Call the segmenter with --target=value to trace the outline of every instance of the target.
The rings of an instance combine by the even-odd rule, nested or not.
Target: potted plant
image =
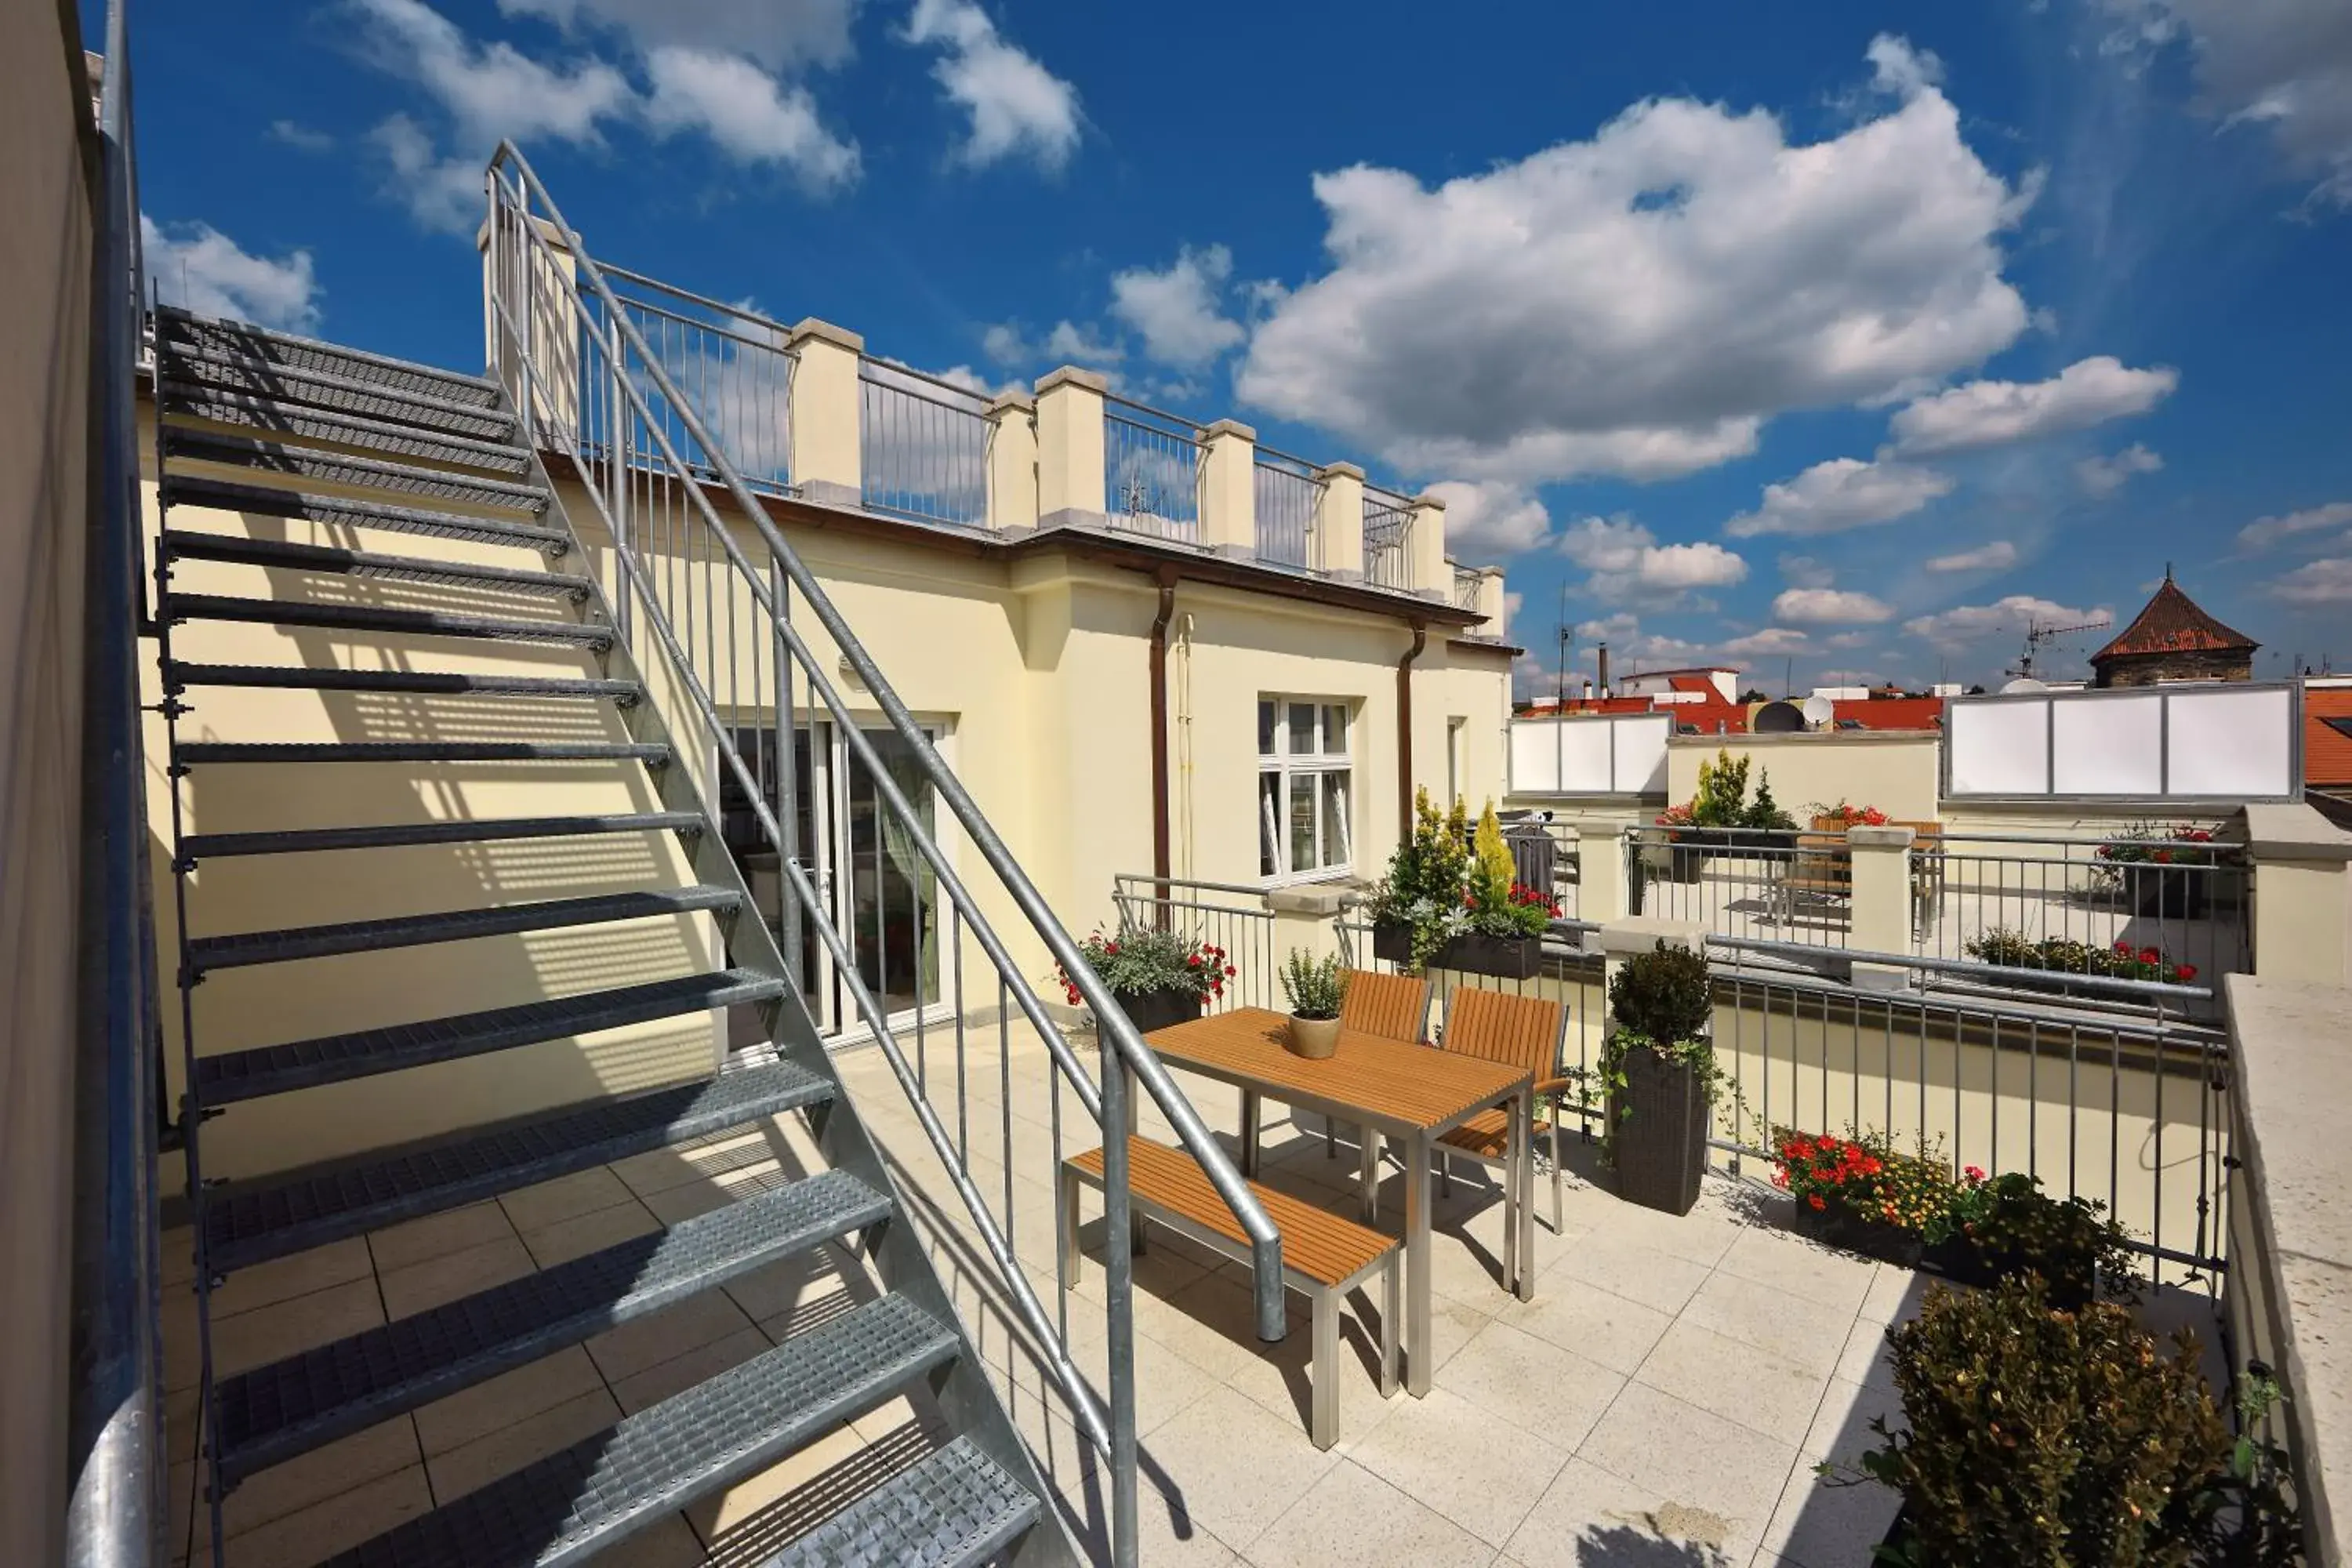
[[[1987,1293],[1931,1289],[1917,1318],[1888,1331],[1894,1381],[1903,1406],[1900,1430],[1883,1415],[1871,1423],[1881,1445],[1860,1458],[1858,1473],[1822,1467],[1835,1482],[1881,1481],[1904,1499],[1895,1529],[1874,1560],[1917,1568],[1951,1563],[2287,1563],[2302,1561],[2292,1507],[2273,1451],[2232,1437],[2205,1384],[2196,1337],[2184,1330],[2167,1349],[2118,1305],[2055,1311],[2038,1281],[2013,1281]]]
[[[1748,831],[1739,836],[1741,847],[1752,853],[1793,852],[1796,846],[1797,823],[1790,814],[1780,808],[1771,794],[1768,769],[1759,777],[1756,797],[1742,809],[1739,826]]]
[[[1221,999],[1226,984],[1236,973],[1224,950],[1180,931],[1129,925],[1109,936],[1098,930],[1087,938],[1082,950],[1087,965],[1111,992],[1136,1028],[1143,1033],[1199,1017],[1206,1001]],[[1057,965],[1055,974],[1072,1005],[1080,1004],[1082,994],[1065,969]]]
[[[1475,833],[1462,901],[1468,929],[1451,938],[1431,962],[1438,967],[1507,978],[1526,978],[1540,968],[1541,936],[1559,912],[1556,900],[1517,881],[1513,858],[1504,838],[1491,801],[1482,812]]]
[[[1280,982],[1290,1009],[1285,1047],[1298,1057],[1313,1059],[1328,1058],[1335,1053],[1339,1029],[1339,1016],[1349,979],[1336,954],[1317,959],[1303,949],[1292,949],[1280,973]]]
[[[1988,964],[2015,970],[2043,972],[2053,978],[2044,985],[2029,975],[2002,976],[2010,984],[2051,989],[2063,989],[2063,976],[2086,975],[2189,985],[2200,973],[2194,964],[2173,962],[2158,948],[2120,940],[2105,949],[2065,937],[2048,937],[2033,942],[2016,931],[1995,926],[1965,943],[1967,954]]]
[[[1424,788],[1416,793],[1414,832],[1394,850],[1387,871],[1368,900],[1375,956],[1413,972],[1423,968],[1445,942],[1468,926],[1462,904],[1462,888],[1468,854],[1469,830],[1465,807],[1457,799],[1449,815],[1440,816]]]
[[[1643,844],[1641,856],[1645,872],[1679,883],[1696,883],[1703,870],[1706,852],[1696,843],[1694,806],[1684,804],[1668,806],[1653,819],[1655,826],[1667,830],[1663,843]]]
[[[1923,1261],[1935,1271],[1965,1284],[1986,1285],[2029,1274],[2044,1280],[2052,1306],[2076,1311],[2098,1298],[2102,1286],[2117,1300],[2137,1300],[2140,1281],[2132,1266],[2127,1235],[2099,1202],[2076,1196],[2060,1200],[2042,1192],[2037,1177],[2014,1172],[1990,1178],[1971,1166],[1953,1191],[1947,1223],[1931,1238]]]
[[[1826,1243],[1906,1268],[1917,1267],[1929,1234],[1940,1234],[1951,1209],[1952,1181],[1941,1161],[1895,1152],[1887,1135],[1865,1133],[1844,1139],[1783,1129],[1773,1134],[1776,1168],[1771,1181],[1796,1199],[1796,1228]]]
[[[1669,948],[1662,940],[1653,952],[1633,955],[1612,978],[1608,986],[1612,1025],[1597,1066],[1606,1095],[1604,1156],[1617,1170],[1620,1194],[1631,1202],[1681,1215],[1695,1206],[1704,1169],[1709,1116],[1721,1079],[1709,1040],[1713,999],[1706,959],[1691,948]]]
[[[2188,824],[2164,825],[2142,821],[2124,828],[2116,840],[2098,846],[2095,856],[2107,867],[2134,914],[2151,919],[2178,920],[2203,918],[2211,901],[2213,874],[2219,857],[2211,831]]]
[[[1835,805],[1812,804],[1808,808],[1813,828],[1820,831],[1843,831],[1853,826],[1879,826],[1887,825],[1890,819],[1886,813],[1872,805],[1854,805],[1841,798]]]

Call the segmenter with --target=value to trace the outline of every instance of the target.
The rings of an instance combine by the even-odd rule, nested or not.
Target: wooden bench
[[[1793,925],[1797,900],[1801,897],[1822,901],[1852,900],[1852,865],[1843,828],[1836,817],[1814,817],[1811,830],[1798,835],[1795,852],[1776,888],[1780,924]]]
[[[1401,1314],[1401,1247],[1397,1239],[1254,1182],[1249,1185],[1282,1235],[1285,1286],[1309,1297],[1312,1306],[1312,1384],[1310,1436],[1319,1449],[1332,1447],[1338,1435],[1339,1314],[1341,1298],[1377,1274],[1383,1279],[1381,1315],[1381,1393],[1385,1399],[1398,1388]],[[1195,1160],[1187,1152],[1142,1137],[1129,1138],[1130,1209],[1205,1247],[1244,1263],[1252,1257],[1249,1237]],[[1104,1151],[1098,1148],[1067,1158],[1062,1165],[1058,1194],[1057,1276],[1065,1290],[1076,1283],[1081,1257],[1078,1243],[1078,1187],[1102,1188]]]
[[[1913,828],[1915,836],[1911,854],[1911,884],[1914,938],[1926,936],[1932,913],[1939,910],[1945,878],[1945,826],[1938,820],[1925,821],[1891,821],[1889,826]]]

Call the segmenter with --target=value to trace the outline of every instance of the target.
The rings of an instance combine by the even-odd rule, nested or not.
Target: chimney
[[[1602,699],[1610,695],[1610,670],[1608,644],[1604,641],[1598,645],[1597,660],[1598,690]]]

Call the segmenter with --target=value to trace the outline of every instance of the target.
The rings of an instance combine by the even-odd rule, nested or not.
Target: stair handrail
[[[84,584],[76,1037],[64,1561],[75,1568],[139,1568],[166,1560],[158,1328],[161,1308],[156,1156],[157,1010],[138,648],[143,559],[135,398],[145,289],[137,195],[127,4],[110,0],[99,110],[98,287],[90,302],[93,372],[99,384],[100,475],[90,505]]]

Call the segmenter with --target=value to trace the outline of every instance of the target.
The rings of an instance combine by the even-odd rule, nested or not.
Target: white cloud
[[[1129,268],[1111,278],[1111,313],[1141,335],[1149,356],[1164,363],[1186,366],[1204,365],[1243,340],[1242,324],[1220,312],[1220,297],[1232,272],[1231,250],[1221,244],[1199,248],[1182,247],[1176,260],[1164,269]]]
[[[1024,154],[1049,172],[1062,171],[1077,146],[1081,126],[1075,87],[1052,74],[1030,55],[1003,40],[975,0],[916,0],[901,36],[911,46],[939,45],[944,51],[932,71],[949,100],[967,112],[971,129],[959,156],[976,168]]]
[[[2240,550],[2250,552],[2266,550],[2290,539],[2341,526],[2352,527],[2352,501],[2338,501],[2279,516],[2265,516],[2243,527],[2236,538]]]
[[[1895,35],[1880,34],[1874,37],[1864,54],[1874,68],[1874,85],[1877,89],[1907,99],[1938,86],[1944,79],[1943,62],[1933,52],[1916,48],[1906,40]]]
[[[1458,556],[1465,552],[1491,557],[1514,555],[1539,546],[1551,535],[1551,519],[1541,500],[1515,487],[1492,482],[1448,481],[1432,484],[1427,489],[1446,503],[1445,528],[1448,545]]]
[[[1768,485],[1757,510],[1737,515],[1727,523],[1726,531],[1735,538],[1769,534],[1818,535],[1886,522],[1916,511],[1953,489],[1954,480],[1933,469],[1902,463],[1841,458],[1815,464],[1786,482]]]
[[[1561,531],[1560,551],[1590,574],[1584,588],[1598,597],[1663,606],[1679,603],[1693,590],[1734,585],[1747,576],[1747,563],[1739,555],[1711,542],[1660,545],[1648,529],[1622,515],[1615,518],[1587,517]]]
[[[2311,561],[2276,580],[2272,590],[2280,598],[2297,605],[2324,605],[2352,604],[2352,558],[2338,557]]]
[[[455,121],[463,154],[486,163],[499,139],[543,137],[583,143],[598,142],[602,122],[631,114],[635,98],[621,72],[602,60],[587,58],[556,68],[541,64],[503,41],[479,45],[420,0],[347,0],[347,8],[359,21],[359,44],[377,66],[424,87]]]
[[[625,34],[642,51],[669,46],[742,55],[772,70],[787,70],[804,66],[835,66],[845,62],[854,53],[851,27],[858,0],[498,0],[501,14],[538,16],[572,33],[600,26]]]
[[[484,220],[487,199],[483,164],[467,157],[441,158],[428,135],[409,115],[395,114],[367,132],[366,140],[382,157],[388,170],[387,192],[405,205],[419,226],[458,235],[473,235]]]
[[[1804,588],[1827,588],[1833,584],[1836,571],[1828,563],[1809,556],[1783,553],[1778,560],[1777,566],[1784,580],[1793,586]]]
[[[2195,58],[2195,72],[2201,108],[2230,125],[2265,126],[2290,167],[2316,180],[2313,202],[2352,206],[2352,12],[2339,0],[2108,0],[2109,10],[2124,15],[2131,30],[2116,42],[2129,53],[2164,45],[2185,32]]]
[[[2099,355],[2079,360],[2053,379],[2032,384],[1983,379],[1916,400],[1895,414],[1889,424],[1895,449],[1905,456],[1922,456],[1974,449],[2084,429],[2116,418],[2144,414],[2177,387],[2179,373],[2168,367],[2133,370],[2112,356]]]
[[[2021,637],[2032,624],[2074,626],[2109,618],[2111,612],[2105,606],[2088,610],[2071,607],[2034,596],[2018,594],[1984,605],[1964,606],[1905,621],[1903,629],[1909,635],[1945,648],[1963,648],[1997,635]]]
[[[1793,628],[1770,626],[1717,644],[1717,652],[1727,659],[1782,657],[1803,653],[1810,647],[1810,639],[1805,632]]]
[[[2135,475],[2160,471],[2164,465],[2160,455],[2137,442],[2109,457],[2092,456],[2078,462],[2074,469],[2079,484],[2086,493],[2099,500],[2110,497]]]
[[[1104,339],[1068,321],[1058,321],[1043,344],[1045,356],[1061,363],[1086,365],[1090,363],[1115,363],[1125,358],[1125,350],[1116,342]]]
[[[318,325],[320,293],[310,252],[299,247],[276,259],[249,254],[219,230],[201,222],[160,226],[142,214],[140,225],[146,268],[163,299],[196,312],[297,331],[310,331]]]
[[[1925,564],[1928,572],[1941,574],[2005,570],[2014,565],[2020,557],[2015,544],[2006,541],[1994,541],[1976,549],[1932,558]]]
[[[856,146],[835,137],[822,125],[813,99],[804,87],[784,87],[746,58],[667,45],[651,51],[645,60],[653,89],[645,107],[648,122],[660,136],[689,130],[704,132],[720,149],[742,163],[771,163],[789,169],[811,192],[823,193],[856,182],[860,161]]]
[[[272,121],[269,133],[272,139],[307,153],[320,153],[332,151],[338,142],[332,134],[285,119],[278,119]]]
[[[1772,606],[1775,619],[1808,625],[1878,623],[1890,619],[1895,613],[1891,605],[1868,594],[1828,588],[1793,588],[1778,595]]]
[[[1402,468],[1531,484],[1593,471],[1651,479],[1685,473],[1753,451],[1762,422],[1785,410],[1880,399],[1979,363],[2024,331],[2027,309],[2002,274],[1999,238],[2032,197],[1991,172],[1962,141],[1955,107],[1923,79],[1909,98],[1832,140],[1792,145],[1775,116],[1674,98],[1636,103],[1593,136],[1431,189],[1405,172],[1361,165],[1317,176],[1314,188],[1327,213],[1330,270],[1280,297],[1255,332],[1236,384],[1246,402],[1339,433]]]

